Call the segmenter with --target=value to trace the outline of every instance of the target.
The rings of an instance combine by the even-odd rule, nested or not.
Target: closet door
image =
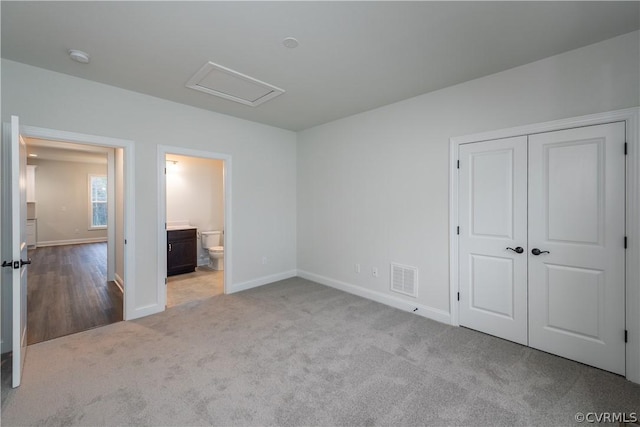
[[[459,261],[460,292],[459,321],[461,325],[526,345],[527,341],[527,224],[527,137],[517,137],[462,145],[459,150],[460,167],[459,176],[459,210],[460,214]]]
[[[620,374],[625,374],[625,347],[624,340],[625,318],[625,254],[624,245],[625,223],[625,159],[624,155],[625,127],[623,122],[533,135],[529,137],[529,206],[528,210],[529,232],[529,346]]]

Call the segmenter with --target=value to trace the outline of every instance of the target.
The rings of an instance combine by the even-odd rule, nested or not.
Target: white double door
[[[620,374],[625,375],[625,125],[621,122],[461,145],[459,152],[460,165],[459,176],[459,320],[461,325]]]

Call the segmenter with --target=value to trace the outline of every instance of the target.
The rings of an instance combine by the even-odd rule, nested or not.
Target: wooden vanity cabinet
[[[195,271],[197,264],[197,236],[196,229],[187,229],[183,230],[167,230],[167,276],[187,273]]]

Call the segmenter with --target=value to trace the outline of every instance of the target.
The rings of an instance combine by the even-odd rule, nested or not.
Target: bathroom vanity
[[[197,231],[196,227],[167,227],[167,275],[170,276],[180,274],[189,273],[195,271],[197,264],[197,253],[198,249],[197,240]]]

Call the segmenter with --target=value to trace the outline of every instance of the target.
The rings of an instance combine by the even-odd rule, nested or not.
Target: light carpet
[[[2,413],[2,425],[158,425],[291,426],[318,425],[573,425],[575,412],[640,412],[640,387],[619,376],[474,331],[448,326],[299,278],[293,278],[237,294],[220,296],[171,308],[162,313],[133,321],[123,322],[29,346],[22,387],[7,394]]]

